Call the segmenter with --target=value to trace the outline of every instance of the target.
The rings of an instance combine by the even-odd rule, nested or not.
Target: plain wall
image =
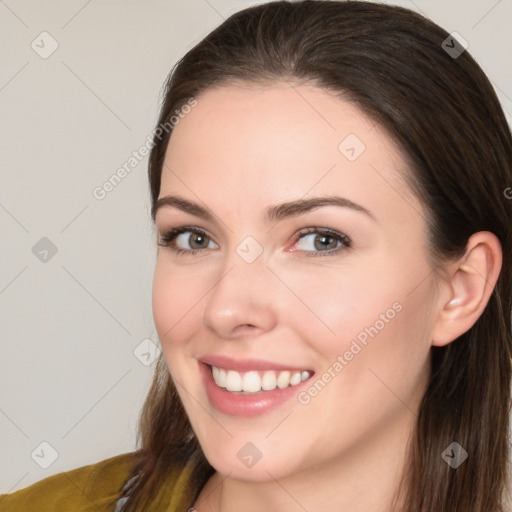
[[[235,0],[63,1],[8,0],[0,3],[0,36],[2,51],[0,71],[0,173],[0,219],[1,241],[0,296],[1,344],[0,375],[0,492],[12,492],[48,476],[135,449],[136,421],[151,380],[153,365],[143,364],[147,338],[158,343],[151,312],[152,273],[156,251],[151,223],[146,159],[129,166],[130,172],[101,200],[93,195],[144,144],[154,128],[162,85],[173,63],[232,12],[260,2]],[[451,32],[458,31],[469,44],[469,50],[492,80],[510,123],[512,108],[512,30],[512,2],[508,0],[453,1],[437,0],[388,2],[420,11]],[[59,47],[47,57],[55,42]]]

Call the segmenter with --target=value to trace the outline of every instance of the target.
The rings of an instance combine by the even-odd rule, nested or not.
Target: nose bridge
[[[271,329],[277,318],[275,296],[272,292],[272,287],[277,285],[275,277],[267,267],[262,246],[252,237],[246,237],[240,244],[232,249],[226,258],[218,277],[212,289],[205,299],[205,303],[203,311],[203,322],[205,326],[216,331],[218,335],[227,338],[231,337],[238,326],[245,326],[249,325],[264,330]]]

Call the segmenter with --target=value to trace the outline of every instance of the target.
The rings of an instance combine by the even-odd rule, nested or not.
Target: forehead
[[[167,150],[162,174],[161,195],[176,193],[207,202],[211,209],[229,203],[239,214],[252,206],[258,207],[262,203],[277,203],[302,197],[329,194],[341,194],[356,202],[394,210],[401,215],[416,201],[401,175],[405,165],[399,150],[391,138],[355,105],[315,86],[307,85],[291,85],[285,81],[265,86],[226,85],[207,90],[197,98],[197,105],[175,126]]]

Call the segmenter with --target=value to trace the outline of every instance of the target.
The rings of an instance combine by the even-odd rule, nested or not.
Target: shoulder
[[[100,512],[113,510],[121,489],[128,478],[135,462],[134,453],[125,453],[102,461],[50,476],[29,486],[10,494],[0,495],[0,512],[70,512]]]

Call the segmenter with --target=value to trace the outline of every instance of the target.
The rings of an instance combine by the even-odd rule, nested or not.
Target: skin
[[[206,241],[197,241],[192,233],[181,235],[173,244],[186,250],[201,247],[196,255],[177,255],[170,246],[159,248],[153,282],[153,314],[162,349],[192,425],[205,454],[216,471],[194,504],[196,511],[310,511],[390,512],[401,471],[407,458],[407,447],[430,372],[429,353],[432,345],[445,345],[470,328],[484,309],[500,270],[501,258],[499,243],[492,233],[482,232],[472,236],[465,258],[446,265],[442,273],[434,272],[427,253],[426,210],[404,182],[405,163],[393,141],[355,106],[317,87],[279,82],[267,86],[227,85],[210,89],[197,98],[198,104],[174,129],[165,158],[160,197],[176,194],[210,209],[216,215],[213,223],[166,205],[157,211],[156,226],[160,236],[173,227],[192,225],[207,231]],[[325,387],[305,405],[294,398],[269,413],[251,418],[232,417],[216,410],[207,398],[197,360],[207,354],[263,359],[315,370],[314,381],[330,368],[365,328],[373,325],[397,302],[401,308]],[[372,216],[346,207],[326,206],[270,224],[262,217],[267,206],[329,194],[343,196],[371,211]],[[299,236],[298,230],[310,227],[329,228],[350,237],[351,245],[324,257],[325,251],[342,245],[334,239],[326,250],[321,248],[322,233]],[[264,251],[253,263],[246,263],[235,250],[248,235],[254,238]],[[349,161],[337,146],[350,134],[354,134],[367,146],[357,159]],[[236,455],[247,442],[254,443],[263,457],[248,469]]]

